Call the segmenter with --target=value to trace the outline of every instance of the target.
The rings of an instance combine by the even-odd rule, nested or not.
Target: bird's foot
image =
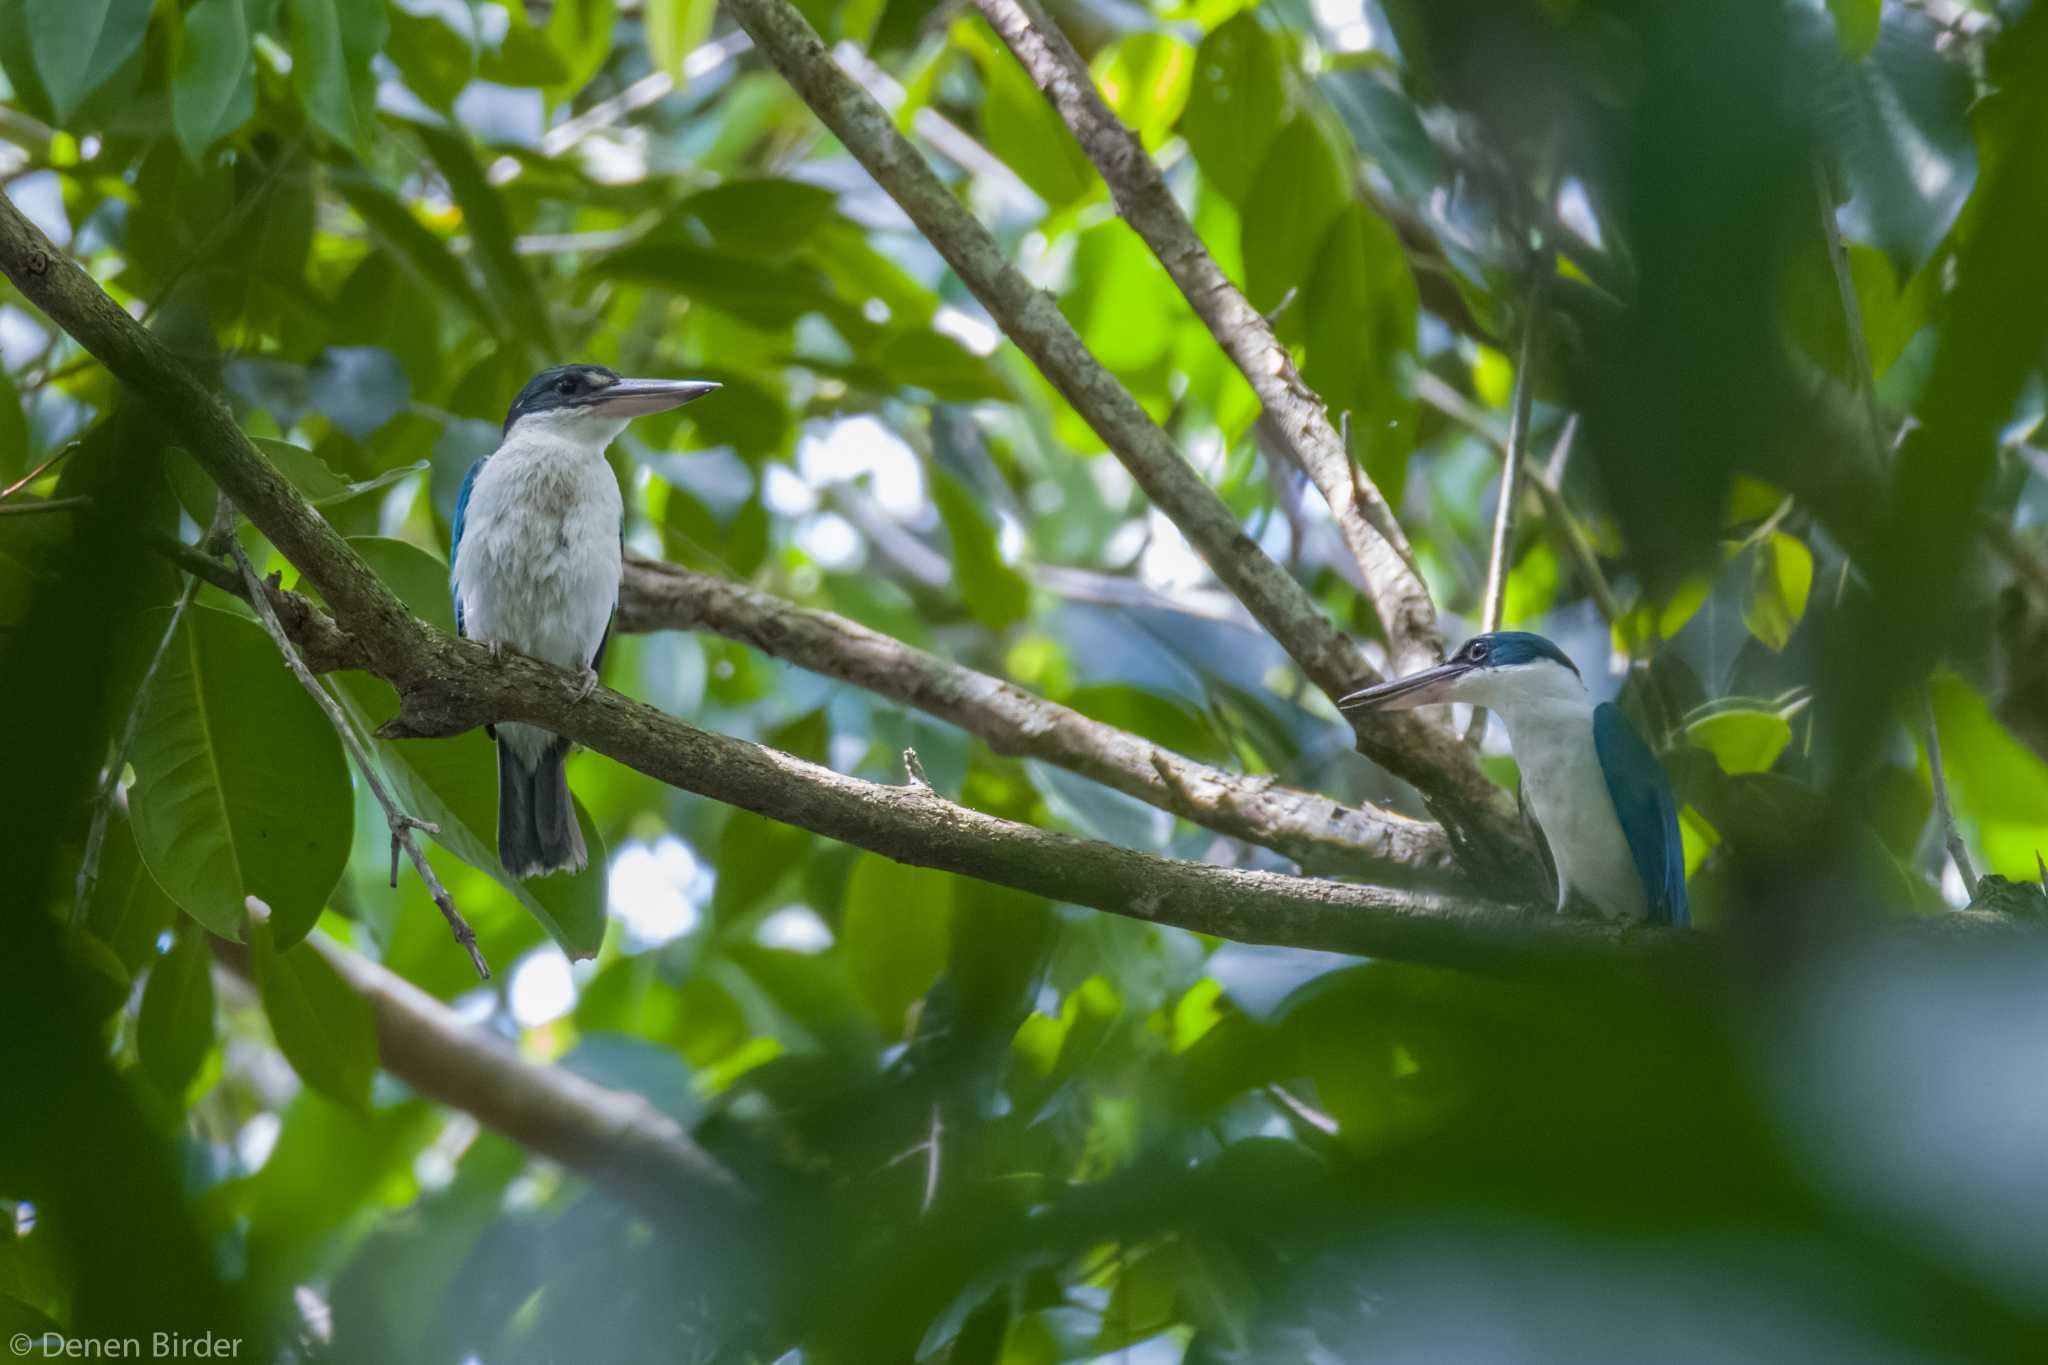
[[[574,700],[580,702],[588,699],[599,686],[599,675],[596,669],[587,666],[580,671],[578,689]]]
[[[501,661],[505,652],[505,646],[502,641],[493,639],[485,642],[490,655],[493,661]]]

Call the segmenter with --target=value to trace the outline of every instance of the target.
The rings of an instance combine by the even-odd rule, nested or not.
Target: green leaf
[[[1287,100],[1283,65],[1274,42],[1249,9],[1211,31],[1197,49],[1190,93],[1179,126],[1204,176],[1234,204],[1245,206],[1252,193],[1254,182],[1285,119]]]
[[[688,196],[678,207],[679,214],[699,226],[717,249],[748,256],[783,257],[802,248],[832,215],[838,197],[823,187],[785,179],[762,177],[732,180]]]
[[[1102,49],[1091,64],[1091,72],[1105,101],[1121,120],[1136,130],[1148,150],[1164,144],[1189,102],[1197,54],[1187,43],[1167,33],[1146,32],[1127,35]]]
[[[1783,650],[1802,619],[1809,599],[1814,569],[1811,551],[1797,538],[1783,532],[1774,532],[1765,542],[1754,548],[1750,583],[1744,605],[1744,620],[1753,635],[1775,653]]]
[[[1852,62],[1862,60],[1875,46],[1879,34],[1883,0],[1827,0],[1828,7],[1833,15],[1843,56]]]
[[[876,357],[876,365],[894,386],[923,388],[942,401],[963,402],[1005,399],[1011,394],[991,365],[949,337],[926,329],[899,333],[884,343]]]
[[[249,938],[251,968],[277,1046],[300,1078],[314,1091],[357,1113],[366,1113],[378,1056],[374,1020],[369,1002],[350,987],[314,944],[304,943],[284,951],[277,947],[268,922],[254,921]]]
[[[1299,115],[1279,134],[1257,170],[1250,199],[1244,207],[1243,246],[1247,295],[1255,308],[1269,312],[1280,305],[1288,291],[1307,284],[1310,270],[1317,264],[1325,237],[1351,197],[1343,160],[1316,123],[1306,115]],[[1281,326],[1304,315],[1297,307],[1280,316]],[[1354,239],[1360,252],[1364,250],[1362,236]]]
[[[190,922],[182,928],[170,952],[160,957],[151,969],[142,994],[137,1021],[137,1049],[143,1069],[168,1097],[181,1098],[197,1073],[214,1038],[214,999],[205,931]]]
[[[1930,699],[1935,713],[1946,772],[1959,816],[1973,832],[1989,866],[1979,867],[2017,881],[2036,878],[2035,850],[2048,851],[2048,763],[2017,739],[1999,720],[1984,699],[1959,677],[1940,674],[1930,684]]]
[[[1724,773],[1732,775],[1767,772],[1792,739],[1791,726],[1785,716],[1777,712],[1750,708],[1737,708],[1719,711],[1692,721],[1685,728],[1690,742],[1712,753]]]
[[[222,938],[239,939],[246,896],[257,896],[272,908],[278,941],[294,943],[310,929],[343,871],[353,838],[353,796],[341,745],[326,717],[288,671],[271,640],[258,625],[227,612],[195,605],[187,610],[152,687],[130,758],[138,776],[129,797],[136,842],[155,881],[189,914]]]
[[[980,129],[989,148],[1054,210],[1066,206],[1090,193],[1097,182],[1091,162],[1059,117],[994,32],[979,17],[953,25],[954,41],[977,58],[984,82]]]
[[[292,83],[311,122],[341,144],[366,153],[374,120],[374,83],[370,59],[382,49],[388,30],[384,0],[285,0],[287,34],[292,48]]]
[[[18,390],[8,376],[0,373],[0,480],[10,483],[28,470],[29,434],[25,410]]]
[[[979,624],[998,631],[1022,619],[1028,613],[1030,590],[1026,579],[1002,560],[998,551],[995,528],[984,516],[964,487],[948,470],[933,468],[930,489],[952,544],[954,577],[971,614]]]
[[[506,872],[496,856],[497,759],[492,742],[479,729],[446,740],[373,740],[373,750],[403,809],[440,827],[433,840],[461,860],[489,874],[531,913],[572,958],[591,958],[602,944],[606,923],[607,858],[604,841],[579,800],[576,813],[590,857],[584,872],[522,881]],[[356,537],[348,543],[416,615],[447,634],[455,633],[447,566],[410,542],[374,537]],[[367,732],[397,711],[396,696],[386,684],[364,673],[338,674],[340,698]]]
[[[545,303],[525,263],[518,254],[512,225],[499,192],[488,183],[467,138],[460,133],[424,125],[413,125],[442,174],[461,212],[472,240],[474,255],[494,298],[501,304],[506,317],[543,356],[556,355],[555,330]]]
[[[616,0],[560,0],[552,6],[545,32],[547,46],[562,64],[563,75],[548,88],[552,98],[560,99],[573,95],[597,73],[610,54],[616,17]]]
[[[254,67],[242,0],[201,0],[183,15],[183,31],[171,82],[172,125],[187,156],[196,162],[215,141],[248,120],[254,112]]]
[[[68,117],[137,50],[143,39],[151,9],[151,0],[25,0],[29,40],[38,73],[59,118]]]
[[[467,6],[446,6],[429,3],[415,11],[401,0],[390,7],[391,34],[386,50],[412,90],[431,105],[446,112],[478,72],[476,12]]]
[[[649,56],[655,67],[682,81],[686,57],[708,37],[716,9],[715,0],[649,0],[643,11],[643,23]]]
[[[718,860],[719,875],[713,889],[712,912],[717,923],[725,924],[759,906],[807,856],[815,837],[808,831],[744,810],[733,810],[720,837]]]
[[[953,894],[951,875],[898,863],[877,854],[865,853],[857,861],[848,882],[840,932],[844,953],[858,990],[888,1037],[904,1035],[909,1007],[933,985],[947,961]]]
[[[1611,635],[1615,651],[1632,657],[1644,657],[1653,644],[1671,639],[1682,629],[1706,602],[1711,590],[1711,581],[1702,574],[1682,580],[1661,605],[1646,601],[1637,603],[1612,624]]]
[[[414,277],[464,309],[487,334],[502,325],[447,244],[417,219],[404,203],[365,176],[354,173],[331,174],[329,182],[371,231]]]
[[[427,469],[429,461],[419,460],[386,470],[367,480],[353,482],[346,479],[313,452],[287,442],[261,437],[252,439],[257,446],[304,497],[315,507],[328,506],[362,494],[380,489]]]
[[[1393,228],[1363,205],[1352,204],[1342,210],[1326,234],[1305,287],[1304,310],[1307,347],[1303,378],[1328,406],[1333,422],[1350,413],[1353,451],[1389,501],[1399,505],[1415,435],[1416,408],[1407,377],[1417,349],[1419,299],[1415,279]]]
[[[101,852],[99,870],[86,911],[87,928],[133,975],[158,958],[157,943],[161,934],[175,922],[178,907],[163,893],[142,863],[129,817],[117,811],[110,816]]]

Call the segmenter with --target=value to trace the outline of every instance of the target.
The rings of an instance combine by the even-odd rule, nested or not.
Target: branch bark
[[[656,1191],[699,1211],[738,1217],[750,1200],[743,1185],[674,1121],[636,1094],[608,1089],[564,1069],[527,1062],[510,1044],[463,1024],[451,1009],[387,969],[317,933],[307,940],[372,1007],[381,1067],[423,1095],[460,1110],[525,1147],[637,1200]],[[245,948],[210,938],[217,956],[239,975],[249,975]]]
[[[1195,311],[1249,382],[1284,443],[1328,503],[1344,542],[1363,572],[1397,673],[1440,663],[1444,650],[1435,608],[1398,521],[1377,487],[1351,457],[1319,398],[1305,385],[1269,323],[1222,271],[1178,205],[1137,135],[1116,117],[1099,94],[1083,60],[1034,0],[974,0],[979,9],[1069,128],[1106,182],[1120,214],[1159,259]]]
[[[1449,844],[1440,827],[1365,805],[1347,808],[1323,796],[1200,764],[997,678],[949,662],[829,612],[799,607],[758,589],[656,560],[629,557],[617,625],[620,630],[708,629],[819,674],[845,681],[957,725],[980,738],[997,753],[1032,758],[1063,767],[1214,831],[1278,851],[1314,871],[1370,874],[1412,880],[1445,877],[1453,873]]]
[[[1093,356],[1053,301],[1010,264],[991,235],[961,204],[899,132],[886,112],[838,67],[806,20],[787,0],[728,0],[728,9],[801,97],[907,214],[1019,347],[1110,447],[1154,504],[1173,521],[1209,567],[1321,690],[1334,699],[1380,678],[1356,645],[1321,614],[1304,589],[1259,549],[1165,434]],[[1360,752],[1415,786],[1448,830],[1466,865],[1488,882],[1519,891],[1542,885],[1540,868],[1507,795],[1483,775],[1470,754],[1449,731],[1410,712],[1351,716]]]

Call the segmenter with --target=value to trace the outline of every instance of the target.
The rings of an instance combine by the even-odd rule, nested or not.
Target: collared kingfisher
[[[527,384],[508,410],[499,447],[470,466],[457,496],[451,536],[450,579],[458,634],[582,673],[582,698],[594,691],[620,591],[623,565],[623,507],[617,481],[605,458],[605,451],[633,417],[670,410],[719,388],[711,382],[624,379],[600,365],[578,364],[546,369]],[[498,852],[505,869],[520,878],[584,869],[588,856],[563,770],[570,741],[536,726],[507,723],[486,728],[496,743],[499,793]]]
[[[1690,924],[1683,853],[1672,790],[1654,755],[1613,702],[1594,705],[1575,665],[1555,643],[1535,633],[1502,630],[1472,638],[1442,665],[1347,695],[1338,702],[1345,710],[1394,710],[1459,701],[1483,707],[1501,717],[1520,768],[1525,796],[1549,848],[1557,873],[1559,911],[1574,891],[1606,917],[1682,927]]]

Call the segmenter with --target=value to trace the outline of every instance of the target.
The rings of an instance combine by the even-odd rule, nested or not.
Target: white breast
[[[1590,705],[1579,701],[1521,707],[1502,713],[1534,814],[1543,831],[1559,873],[1561,910],[1569,887],[1610,918],[1643,919],[1648,911],[1642,883],[1618,819],[1593,742]]]
[[[516,432],[478,471],[466,513],[464,533],[456,558],[453,586],[462,607],[466,635],[475,639],[500,642],[524,654],[573,670],[589,666],[617,604],[622,572],[620,537],[622,506],[617,483],[601,452],[545,440],[524,439]]]

